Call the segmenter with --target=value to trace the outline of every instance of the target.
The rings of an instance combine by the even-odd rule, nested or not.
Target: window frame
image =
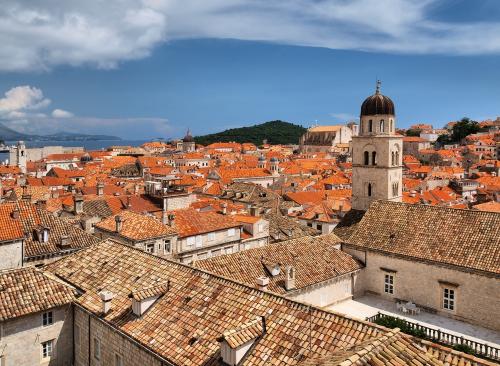
[[[42,327],[46,327],[50,326],[54,324],[54,320],[53,311],[51,310],[42,313]]]
[[[384,292],[385,294],[394,295],[395,287],[395,277],[393,273],[384,273]]]
[[[42,342],[41,343],[41,352],[42,360],[46,360],[51,359],[54,355],[55,348],[54,346],[55,340],[53,339],[52,339]]]
[[[446,287],[442,287],[442,308],[447,311],[453,312],[456,311],[456,293],[457,293],[455,288]]]
[[[114,365],[117,366],[123,366],[123,356],[121,354],[117,353],[115,353],[114,361]]]
[[[101,357],[101,342],[99,338],[95,337],[93,339],[93,358],[99,361],[100,361]]]
[[[145,248],[145,250],[147,253],[154,254],[155,250],[155,243],[146,243]]]

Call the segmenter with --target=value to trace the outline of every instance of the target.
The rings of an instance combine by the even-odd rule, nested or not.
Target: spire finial
[[[380,94],[381,81],[377,79],[376,86],[376,94]]]

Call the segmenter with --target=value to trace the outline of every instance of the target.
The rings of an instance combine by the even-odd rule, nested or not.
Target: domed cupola
[[[382,115],[395,115],[395,109],[393,101],[389,97],[385,96],[380,93],[380,88],[381,82],[377,81],[376,93],[372,95],[365,99],[361,107],[361,117],[365,116]]]
[[[184,138],[183,137],[183,142],[193,142],[194,140],[193,135],[192,137],[191,133],[189,129],[188,130]]]

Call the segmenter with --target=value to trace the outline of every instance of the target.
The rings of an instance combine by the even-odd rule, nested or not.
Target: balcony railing
[[[408,321],[408,320],[378,312],[376,315],[366,318],[367,321],[375,323],[384,318],[392,318],[397,319],[409,328],[423,334],[425,332],[425,338],[436,343],[444,344],[452,347],[457,346],[466,346],[474,352],[474,355],[487,358],[494,360],[500,360],[500,349],[484,343],[471,340],[462,336],[457,336],[457,335],[445,332],[439,329],[430,328],[415,322]]]

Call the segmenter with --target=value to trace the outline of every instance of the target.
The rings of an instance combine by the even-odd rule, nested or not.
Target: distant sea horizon
[[[25,143],[27,148],[35,148],[47,146],[79,147],[83,147],[86,151],[93,150],[105,150],[110,146],[132,146],[134,147],[139,146],[146,142],[156,140],[154,139],[147,140],[100,140],[78,141],[25,141]],[[5,163],[8,159],[8,153],[0,153],[0,164]],[[16,145],[18,141],[5,141],[6,146]]]

